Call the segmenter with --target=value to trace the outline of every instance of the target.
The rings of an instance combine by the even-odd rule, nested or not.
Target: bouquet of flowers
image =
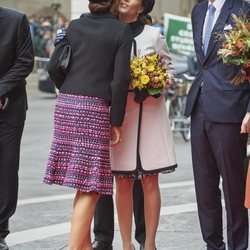
[[[163,55],[159,55],[158,53],[152,53],[143,56],[139,58],[140,57],[133,57],[130,67],[131,67],[131,84],[135,91],[135,101],[139,103],[146,99],[149,96],[158,97],[162,94],[162,90],[171,86],[171,70],[168,66],[169,62],[167,62],[167,57]]]
[[[238,65],[242,67],[241,73],[232,79],[232,84],[237,85],[246,81],[250,81],[250,19],[243,14],[238,17],[233,14],[232,16],[235,26],[234,28],[228,31],[225,31],[220,34],[219,35],[222,40],[222,48],[218,52],[219,57],[222,58],[223,62],[227,64],[233,64]]]

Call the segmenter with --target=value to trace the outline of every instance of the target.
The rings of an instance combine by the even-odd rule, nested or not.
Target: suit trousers
[[[100,198],[97,204],[94,216],[94,230],[95,240],[96,240],[112,244],[114,236],[114,212],[113,197],[110,195],[104,195],[100,197]],[[138,242],[140,244],[144,243],[146,238],[145,231],[144,208],[144,202],[142,185],[140,180],[134,180],[133,198],[134,208],[135,230],[135,238]]]
[[[226,249],[223,240],[222,205],[221,198],[221,192],[219,187],[220,179],[222,177],[222,184],[224,195],[226,211],[228,248],[230,250],[243,250],[248,248],[248,212],[244,205],[245,179],[244,160],[246,156],[246,149],[247,135],[240,134],[240,130],[241,124],[235,123],[218,123],[207,120],[203,109],[202,93],[200,93],[191,117],[191,135],[192,155],[194,176],[199,218],[202,232],[203,238],[207,245],[207,249],[212,250],[222,250]]]
[[[23,125],[16,127],[0,121],[0,238],[5,238],[9,233],[8,223],[9,219],[14,213],[16,209],[17,200],[18,192],[18,173],[19,167],[20,149],[20,145],[23,129]]]

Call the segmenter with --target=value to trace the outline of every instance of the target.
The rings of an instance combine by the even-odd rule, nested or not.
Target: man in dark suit
[[[34,59],[33,48],[30,33],[29,23],[26,16],[14,10],[0,7],[0,28],[1,32],[0,39],[0,250],[4,250],[8,249],[4,238],[9,234],[8,222],[10,217],[14,214],[16,208],[18,188],[18,175],[19,163],[20,143],[23,130],[27,105],[26,91],[25,88],[26,83],[25,79],[33,69]]]
[[[192,154],[194,175],[199,217],[203,238],[207,245],[207,249],[212,250],[219,249],[221,250],[226,249],[223,237],[221,194],[219,186],[220,178],[223,180],[223,187],[227,217],[227,240],[229,250],[242,250],[248,248],[248,214],[244,206],[245,177],[244,174],[244,160],[246,153],[246,149],[247,135],[242,133],[249,131],[250,93],[250,85],[246,83],[235,86],[231,84],[232,78],[240,72],[240,67],[233,65],[225,65],[217,55],[218,50],[221,46],[221,43],[217,36],[218,32],[232,28],[234,24],[232,20],[231,14],[249,13],[249,4],[241,0],[206,0],[194,7],[192,13],[192,19],[194,43],[198,67],[198,72],[190,91],[187,101],[185,116],[191,115],[191,134]]]

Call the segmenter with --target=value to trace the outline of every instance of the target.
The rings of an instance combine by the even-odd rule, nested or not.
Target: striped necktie
[[[210,4],[208,7],[208,17],[205,29],[203,45],[203,51],[205,55],[206,55],[210,39],[213,25],[214,18],[216,9],[213,4]]]

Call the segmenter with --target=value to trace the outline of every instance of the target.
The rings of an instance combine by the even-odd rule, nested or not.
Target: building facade
[[[89,1],[87,0],[28,0],[0,0],[0,6],[3,6],[17,9],[25,13],[29,16],[37,12],[42,9],[46,6],[48,7],[54,4],[60,4],[61,7],[59,9],[60,12],[69,19],[77,18],[81,13],[88,11],[88,5]],[[153,10],[152,15],[158,18],[162,16],[165,13],[169,13],[184,16],[188,16],[190,13],[192,8],[197,1],[198,0],[156,0],[154,11]]]
[[[197,2],[197,0],[156,0],[156,3],[153,11],[151,14],[156,17],[159,18],[165,13],[169,13],[182,16],[189,16],[191,12],[192,8]],[[88,0],[71,0],[71,8],[72,18],[74,18],[78,17],[81,11],[82,10],[87,11],[88,9]]]
[[[28,16],[30,16],[41,10],[45,7],[49,7],[53,4],[60,4],[61,6],[59,10],[62,14],[69,18],[71,17],[71,13],[70,0],[22,0],[0,0],[0,6],[12,8],[19,10],[24,13]]]

